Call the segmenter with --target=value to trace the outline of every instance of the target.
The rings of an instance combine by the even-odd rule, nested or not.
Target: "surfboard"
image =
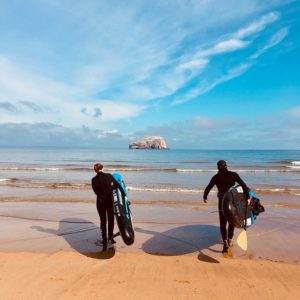
[[[116,174],[112,174],[115,180],[119,182],[123,189],[126,195],[124,198],[122,194],[118,188],[113,189],[113,202],[114,212],[119,230],[119,232],[123,240],[126,245],[133,245],[135,236],[130,208],[126,186],[120,174],[114,173]]]
[[[247,198],[246,200],[242,188],[239,184],[230,188],[225,194],[222,200],[222,210],[225,217],[231,225],[237,228],[243,228],[245,229],[253,225],[256,219],[256,215],[252,211],[251,206],[247,202]],[[249,191],[249,195],[254,198],[257,198],[253,191]]]

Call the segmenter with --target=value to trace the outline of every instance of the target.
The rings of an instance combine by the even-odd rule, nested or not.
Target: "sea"
[[[96,200],[91,187],[91,179],[95,174],[93,168],[94,163],[101,162],[104,166],[104,171],[111,173],[120,173],[123,177],[128,190],[130,200],[134,203],[141,204],[145,203],[178,204],[196,204],[201,202],[204,190],[213,175],[217,173],[216,164],[218,160],[223,159],[227,161],[229,170],[237,172],[240,176],[259,198],[269,205],[300,205],[300,150],[146,150],[83,148],[43,148],[39,147],[31,148],[0,148],[0,201],[23,201],[92,202]],[[217,191],[214,187],[209,196],[209,201],[215,204]]]

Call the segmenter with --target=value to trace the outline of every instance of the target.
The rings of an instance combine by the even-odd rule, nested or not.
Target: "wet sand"
[[[132,205],[136,237],[134,245],[126,246],[118,236],[116,246],[103,253],[95,243],[100,237],[98,214],[93,203],[0,202],[0,223],[1,227],[0,246],[0,299],[201,299],[254,299],[297,299],[300,289],[300,230],[300,210],[296,208],[271,207],[259,217],[256,224],[248,230],[248,249],[245,253],[235,244],[227,257],[222,256],[217,212],[214,205],[179,205]]]

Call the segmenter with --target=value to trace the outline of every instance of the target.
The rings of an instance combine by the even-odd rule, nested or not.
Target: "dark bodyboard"
[[[255,222],[255,217],[252,212],[250,205],[247,205],[247,200],[244,194],[241,186],[237,185],[229,189],[225,194],[222,200],[222,210],[225,217],[231,225],[237,228],[242,228],[249,227]]]
[[[112,174],[115,180],[119,182],[123,189],[126,195],[124,198],[118,188],[113,189],[113,202],[114,212],[119,230],[119,232],[123,240],[126,245],[133,245],[135,237],[131,213],[128,200],[126,187],[121,175],[119,174]]]

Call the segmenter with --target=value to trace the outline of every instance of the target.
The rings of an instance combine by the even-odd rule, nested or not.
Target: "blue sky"
[[[300,149],[300,1],[253,1],[164,0],[154,1],[104,1],[12,0],[1,1],[0,28],[0,145],[25,146],[100,146],[127,147],[129,142],[150,135],[159,135],[164,137],[172,148],[229,149]]]

